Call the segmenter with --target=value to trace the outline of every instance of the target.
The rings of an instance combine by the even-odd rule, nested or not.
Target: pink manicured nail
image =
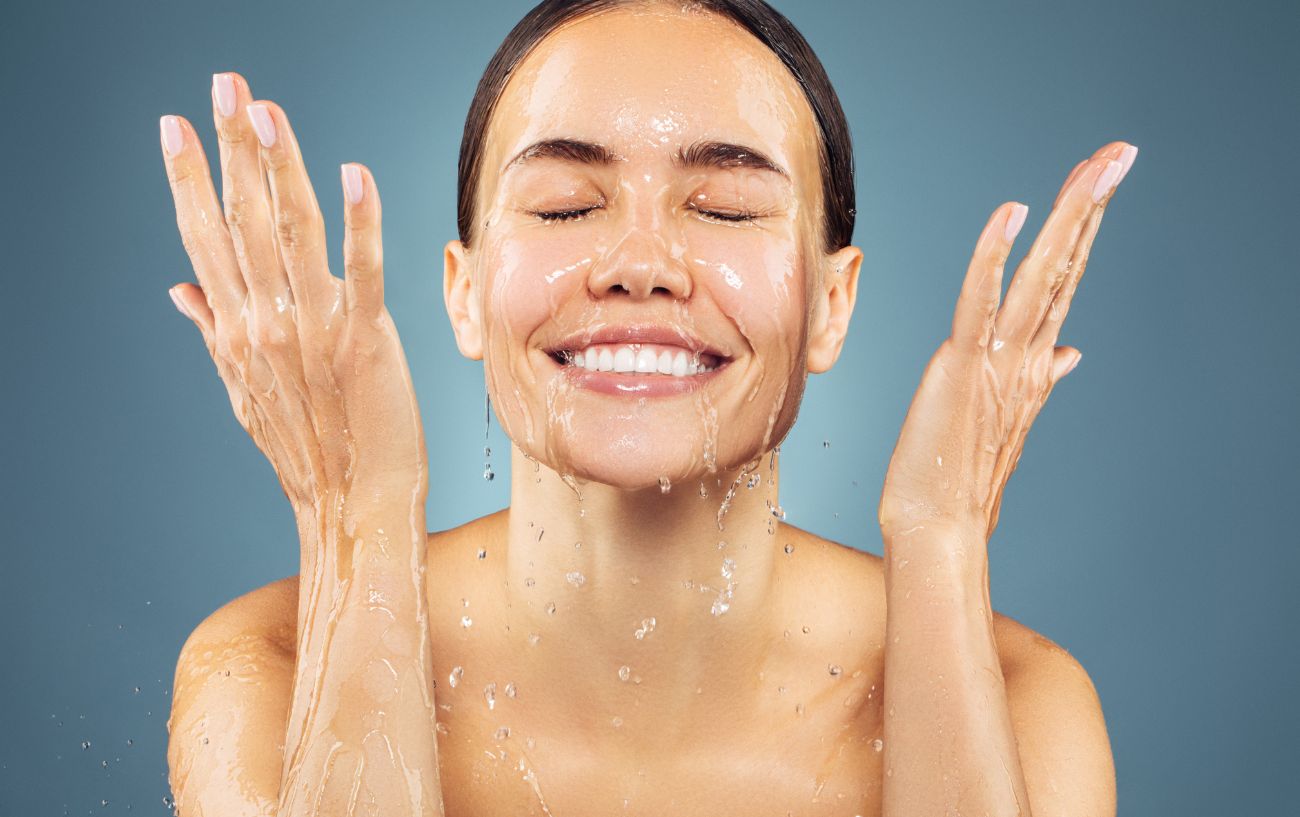
[[[169,289],[169,294],[176,307],[183,315],[192,320],[192,317],[182,301],[181,301],[174,288]]]
[[[213,74],[213,94],[218,110],[222,116],[229,117],[234,115],[236,104],[236,94],[233,79],[229,74]]]
[[[1122,181],[1133,164],[1139,149],[1132,145],[1127,145],[1122,151],[1119,160],[1122,165],[1122,171],[1116,184]]]
[[[1070,365],[1065,372],[1065,374],[1068,374],[1074,370],[1074,369],[1082,359],[1082,355],[1080,352],[1075,359]]]
[[[265,147],[270,148],[276,143],[276,130],[274,122],[265,104],[249,104],[246,109],[253,127],[261,144]]]
[[[165,151],[170,156],[176,156],[183,148],[184,139],[178,119],[172,115],[161,116],[160,123],[161,135]]]
[[[1099,203],[1116,185],[1123,168],[1121,162],[1109,160],[1095,182],[1092,194],[1093,201]]]
[[[360,168],[353,164],[342,164],[342,181],[347,199],[352,204],[356,204],[361,201],[364,191],[364,186]]]
[[[1025,223],[1028,211],[1028,206],[1018,203],[1013,206],[1007,218],[1004,235],[1006,242],[1013,242]]]

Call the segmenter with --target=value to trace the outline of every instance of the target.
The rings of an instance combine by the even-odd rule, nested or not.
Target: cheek
[[[772,343],[783,344],[802,337],[804,321],[805,283],[803,255],[793,235],[781,234],[756,235],[749,231],[736,230],[733,236],[724,235],[731,230],[709,226],[688,237],[688,253],[696,286],[706,289],[723,314],[730,318],[753,347],[759,349]]]
[[[590,246],[543,237],[524,237],[506,237],[492,244],[482,259],[485,288],[484,317],[491,345],[526,340],[534,331],[561,311],[565,303],[584,285],[593,257]]]

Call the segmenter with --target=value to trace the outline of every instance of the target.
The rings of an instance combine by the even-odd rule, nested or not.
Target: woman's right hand
[[[173,301],[198,327],[228,391],[237,418],[271,462],[295,511],[315,506],[332,494],[375,496],[399,490],[420,499],[427,493],[427,458],[417,402],[397,330],[383,302],[381,208],[372,175],[361,164],[342,166],[345,214],[344,281],[329,273],[323,220],[296,141],[282,110],[272,102],[254,102],[246,82],[236,73],[214,75],[212,94],[223,180],[222,204],[217,200],[202,147],[193,126],[179,116],[163,116],[161,123],[163,153],[182,240],[199,282],[172,287]]]

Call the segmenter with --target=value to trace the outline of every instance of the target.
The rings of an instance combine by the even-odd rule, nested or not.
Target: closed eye
[[[553,222],[572,221],[576,221],[585,217],[593,211],[600,208],[595,206],[586,208],[574,210],[558,211],[529,211],[530,215],[535,216],[545,221]]]
[[[594,206],[582,209],[559,211],[529,211],[530,214],[548,222],[565,222],[581,220],[594,211],[601,208]],[[692,209],[699,213],[707,220],[729,223],[736,223],[752,221],[760,214],[752,212],[726,213],[708,210],[692,206]]]

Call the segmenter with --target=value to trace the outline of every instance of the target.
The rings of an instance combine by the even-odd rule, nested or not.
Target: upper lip
[[[598,328],[577,331],[546,347],[546,353],[575,352],[597,344],[632,344],[641,343],[679,346],[694,353],[713,355],[727,360],[730,356],[727,352],[704,342],[698,338],[674,327],[656,324],[624,324],[620,325],[605,325]]]

